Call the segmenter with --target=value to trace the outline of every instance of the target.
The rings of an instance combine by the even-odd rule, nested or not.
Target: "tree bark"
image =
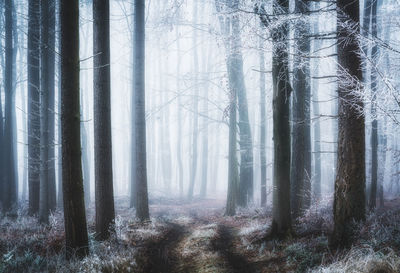
[[[94,0],[93,3],[93,44],[94,66],[94,142],[95,164],[95,192],[96,214],[96,230],[98,239],[107,239],[109,236],[109,229],[115,218],[114,206],[113,183],[112,154],[111,115],[111,108],[110,59],[110,14],[109,0]]]
[[[264,71],[265,71],[265,58],[263,48],[263,40],[260,36],[259,62],[260,66],[260,127],[260,162],[261,184],[261,206],[266,208],[267,196],[266,188],[267,184],[267,168],[266,147],[267,120],[266,111],[266,92],[265,87],[266,83],[266,79]]]
[[[5,111],[4,138],[4,157],[3,161],[4,167],[4,178],[3,182],[4,187],[3,206],[4,211],[9,212],[13,209],[15,209],[17,204],[17,184],[15,168],[15,162],[16,158],[14,152],[14,146],[15,136],[13,124],[13,109],[15,106],[13,84],[13,70],[15,64],[13,60],[13,13],[12,9],[13,5],[13,0],[5,0],[4,17],[5,15],[5,61],[4,78],[5,100]]]
[[[311,139],[310,116],[310,62],[308,57],[310,53],[310,42],[309,38],[310,30],[310,26],[307,18],[297,22],[295,29],[295,52],[293,84],[293,98],[292,113],[293,117],[292,134],[291,187],[291,200],[293,217],[296,218],[300,216],[303,211],[310,207],[311,201]],[[302,14],[306,14],[310,10],[308,1],[304,0],[296,0],[295,5],[295,11]]]
[[[80,128],[80,118],[79,73],[80,69],[79,50],[79,0],[60,0],[61,45],[61,94],[62,148],[62,163],[64,214],[65,231],[66,241],[66,255],[68,260],[74,256],[80,258],[86,256],[89,252],[83,189],[81,157]]]
[[[40,86],[40,56],[40,8],[39,1],[29,0],[28,45],[27,64],[28,62],[28,147],[28,172],[29,194],[29,214],[33,215],[39,212],[40,178],[40,94],[39,90]]]
[[[369,200],[369,210],[373,211],[376,207],[378,180],[378,128],[379,128],[378,124],[376,106],[377,94],[377,79],[376,70],[373,66],[371,69],[370,82],[372,95],[371,106],[371,116],[372,120],[371,135],[371,184]],[[377,0],[372,2],[371,13],[371,29],[372,39],[377,39]],[[374,64],[376,63],[378,55],[378,47],[375,43],[371,50],[371,59]]]
[[[292,90],[289,77],[288,42],[289,34],[289,23],[286,21],[279,23],[271,32],[273,47],[272,72],[273,86],[273,128],[274,150],[273,179],[273,217],[269,236],[281,238],[291,236],[292,232],[291,210],[290,197],[290,163],[291,156],[290,115],[289,111],[290,105],[290,94]],[[289,11],[289,0],[275,0],[273,3],[273,14],[287,14]],[[261,19],[265,26],[269,27],[269,22],[261,13]]]
[[[135,21],[134,25],[135,45],[135,54],[134,59],[135,75],[134,79],[135,87],[135,121],[134,119],[136,133],[135,142],[135,154],[136,164],[135,168],[136,192],[136,216],[142,221],[148,220],[149,218],[148,196],[147,185],[146,140],[145,100],[145,0],[135,0]]]
[[[338,40],[338,57],[339,77],[338,76],[339,115],[338,126],[339,128],[337,160],[337,172],[335,184],[334,207],[334,230],[330,240],[331,247],[342,247],[351,245],[354,234],[354,222],[358,222],[365,219],[365,121],[363,113],[364,106],[362,100],[357,92],[361,92],[359,83],[362,79],[362,73],[359,44],[357,35],[360,33],[359,18],[359,1],[357,0],[350,2],[343,0],[337,0],[337,6],[338,16],[337,20]],[[351,29],[347,26],[349,24],[353,25]]]

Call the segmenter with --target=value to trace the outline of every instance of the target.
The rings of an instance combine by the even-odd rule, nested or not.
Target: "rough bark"
[[[330,240],[331,247],[342,247],[351,245],[354,234],[354,223],[365,219],[365,121],[363,113],[364,106],[361,97],[356,93],[361,91],[359,83],[362,79],[362,72],[360,56],[360,49],[357,35],[360,33],[359,18],[359,0],[350,2],[343,0],[337,0],[337,6],[338,16],[337,20],[338,40],[338,55],[339,79],[338,77],[339,114],[338,127],[339,127],[337,160],[337,172],[335,184],[334,207],[334,230]],[[350,23],[352,25],[352,29],[347,28]]]
[[[74,256],[81,258],[87,255],[89,251],[83,188],[81,157],[80,129],[79,74],[80,69],[79,50],[79,0],[60,0],[61,45],[61,119],[62,127],[61,131],[62,139],[62,165],[64,217],[66,244],[66,256],[68,260]]]
[[[308,56],[310,52],[310,41],[309,36],[310,30],[310,26],[307,18],[298,22],[295,26],[295,48],[293,86],[293,95],[292,114],[293,118],[292,133],[292,149],[291,172],[291,200],[293,217],[297,218],[305,209],[309,208],[311,201],[311,139],[310,116],[310,62]],[[310,10],[308,1],[304,0],[296,0],[295,5],[295,11],[299,13],[305,14]]]
[[[114,206],[113,183],[112,156],[111,114],[111,99],[110,66],[110,13],[109,0],[95,0],[93,3],[93,44],[94,66],[94,135],[95,181],[96,224],[96,230],[98,239],[105,239],[109,237],[109,229],[115,218]]]
[[[290,98],[291,89],[289,76],[288,51],[289,24],[287,21],[281,22],[272,30],[273,55],[272,66],[273,92],[273,128],[274,150],[273,179],[273,215],[270,233],[270,237],[275,237],[282,238],[291,236],[292,230],[290,194],[290,166],[291,152],[290,125],[289,121],[290,117]],[[275,0],[273,3],[273,14],[289,13],[289,0]],[[261,14],[261,21],[268,27],[270,22]]]
[[[40,94],[39,90],[40,84],[40,66],[39,62],[40,48],[40,8],[39,1],[29,0],[28,45],[27,64],[28,62],[28,172],[29,194],[29,213],[33,215],[39,212],[39,198],[40,176]]]
[[[17,201],[17,184],[15,168],[15,162],[16,158],[14,152],[14,143],[16,135],[15,135],[13,123],[13,108],[15,107],[13,81],[13,71],[15,63],[13,60],[13,13],[12,9],[13,5],[13,0],[5,0],[4,14],[5,18],[5,65],[4,72],[5,110],[4,117],[5,115],[4,132],[3,138],[4,144],[4,153],[0,156],[3,156],[4,175],[3,186],[3,207],[4,211],[9,212],[16,207]]]
[[[371,134],[371,184],[369,200],[369,210],[374,210],[376,206],[378,179],[378,128],[379,128],[378,124],[376,106],[377,94],[377,77],[375,68],[371,68],[370,82],[372,95],[371,108],[371,115],[372,119]],[[372,38],[375,39],[377,38],[377,0],[373,1],[371,9],[371,30]],[[377,58],[378,54],[378,46],[374,44],[371,50],[371,59],[373,63],[376,63]]]
[[[47,224],[49,220],[49,142],[49,130],[48,126],[49,120],[49,87],[48,83],[49,71],[49,51],[47,47],[49,38],[49,0],[40,0],[41,18],[41,33],[40,37],[41,51],[41,56],[40,67],[41,73],[40,94],[41,96],[40,113],[41,134],[40,139],[40,157],[41,161],[40,178],[40,191],[39,214],[39,222]]]
[[[135,152],[136,164],[134,172],[135,172],[136,188],[136,216],[142,221],[148,220],[149,218],[148,196],[147,185],[146,140],[145,100],[145,0],[135,0],[135,21],[134,25],[135,45],[135,54],[134,59],[135,75],[134,79],[135,87],[135,119],[134,121],[136,133],[135,142]]]

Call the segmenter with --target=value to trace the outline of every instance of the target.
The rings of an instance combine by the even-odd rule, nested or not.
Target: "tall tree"
[[[95,192],[96,214],[96,231],[99,239],[105,239],[109,237],[109,229],[115,217],[114,207],[113,184],[112,155],[111,113],[111,103],[110,98],[111,94],[110,73],[110,14],[109,0],[93,0],[93,44],[94,66],[94,142],[95,164]]]
[[[193,84],[194,91],[193,102],[193,123],[192,140],[191,147],[192,145],[191,154],[192,158],[190,172],[190,180],[188,196],[190,200],[193,196],[197,173],[198,149],[198,134],[199,128],[198,123],[199,117],[198,119],[199,98],[199,83],[198,79],[199,69],[199,61],[197,39],[198,33],[197,26],[195,26],[192,39],[193,45],[193,77],[194,75]],[[193,0],[193,20],[194,24],[198,24],[198,7],[199,5],[198,0]]]
[[[41,14],[41,32],[40,39],[41,51],[40,62],[41,80],[40,85],[41,91],[40,118],[41,130],[40,143],[41,153],[40,190],[39,221],[43,223],[48,223],[49,212],[55,209],[56,205],[55,157],[54,148],[55,122],[54,106],[55,100],[55,71],[54,73],[55,64],[55,0],[41,0],[40,4]]]
[[[231,17],[221,21],[222,17],[220,17],[220,23],[225,39],[225,49],[227,56],[228,73],[235,73],[232,75],[228,75],[229,80],[234,78],[236,86],[235,85],[238,108],[239,124],[240,161],[239,181],[237,199],[237,203],[242,206],[246,206],[248,202],[253,199],[253,157],[252,136],[248,113],[248,109],[246,89],[243,68],[243,60],[241,48],[242,47],[241,36],[240,16],[239,9],[240,0],[226,1],[228,0],[216,0],[217,11],[223,11]]]
[[[371,184],[369,200],[369,209],[374,210],[376,206],[377,191],[378,183],[378,143],[379,145],[378,136],[378,124],[376,107],[377,95],[377,77],[376,68],[372,67],[371,68],[370,82],[372,95],[371,106],[372,125],[371,130]],[[371,34],[373,39],[377,39],[377,4],[378,0],[374,0],[372,3],[371,12]],[[371,50],[371,59],[374,66],[377,60],[378,52],[378,46],[375,42]]]
[[[290,85],[289,72],[288,44],[289,32],[289,23],[283,16],[289,12],[289,0],[273,0],[273,14],[280,15],[276,20],[272,26],[270,20],[266,15],[265,6],[259,6],[259,11],[261,20],[266,27],[271,27],[271,34],[273,47],[272,66],[273,94],[273,131],[274,149],[273,182],[273,216],[270,233],[270,237],[278,237],[283,238],[289,236],[292,232],[291,210],[290,197],[290,162],[291,158],[290,113],[290,96],[292,89]]]
[[[136,216],[142,221],[149,219],[148,194],[147,185],[146,140],[145,100],[145,0],[135,0],[135,20],[134,24],[135,48],[134,65],[135,69],[134,86],[135,97],[134,101],[135,109],[135,115],[134,126],[136,134],[135,139],[135,169],[133,171],[135,176],[136,202]]]
[[[310,26],[307,14],[311,8],[308,0],[295,0],[295,10],[297,13],[304,14],[304,18],[300,19],[295,26],[295,53],[293,83],[293,94],[292,113],[293,117],[292,134],[291,186],[292,191],[291,196],[292,209],[294,217],[298,217],[302,210],[306,209],[310,206],[311,196],[311,139],[310,116],[310,97],[311,93],[310,84],[310,64],[309,60],[310,46]]]
[[[236,92],[238,104],[239,127],[240,159],[240,170],[239,185],[238,204],[246,207],[248,202],[253,200],[253,149],[252,136],[248,112],[247,93],[245,83],[243,68],[243,59],[241,49],[242,45],[241,38],[240,13],[239,10],[240,0],[227,1],[229,6],[234,12],[231,23],[232,32],[231,34],[232,38],[231,41],[232,45],[230,54],[231,62],[228,63],[234,66],[231,72],[235,73],[234,77],[237,78],[237,92]]]
[[[314,199],[318,201],[321,196],[321,159],[322,161],[321,152],[321,125],[319,120],[320,110],[319,106],[318,83],[318,79],[312,79],[312,103],[314,118],[318,119],[314,122],[313,141],[313,156],[314,154],[313,163],[314,167],[313,184],[313,191]],[[314,76],[318,77],[318,66],[319,62],[317,58],[313,62],[313,70],[316,75]],[[313,53],[320,49],[319,48],[320,44],[318,39],[314,39],[313,44]],[[319,32],[319,22],[315,22],[313,26],[313,32],[314,34]],[[319,2],[314,2],[314,10],[319,10],[320,4]]]
[[[13,0],[5,0],[4,14],[5,16],[5,63],[4,76],[5,104],[4,144],[4,153],[2,154],[4,167],[3,194],[4,192],[3,201],[3,209],[6,211],[11,211],[17,205],[17,184],[15,168],[15,162],[16,158],[14,152],[14,145],[15,137],[13,125],[13,108],[15,107],[13,83],[13,67],[15,64],[13,61]]]
[[[66,254],[68,260],[75,254],[79,258],[86,256],[89,252],[83,189],[81,156],[80,129],[79,74],[80,70],[79,49],[79,0],[60,0],[61,47],[61,115],[62,127],[61,131],[62,139],[62,167],[64,214],[64,218],[66,242]]]
[[[259,39],[259,55],[260,77],[260,137],[260,157],[261,189],[261,206],[264,207],[266,206],[267,198],[266,185],[267,187],[267,168],[266,147],[266,132],[267,128],[266,101],[266,92],[265,87],[266,83],[265,70],[265,57],[263,49],[263,40],[261,36]]]
[[[48,223],[49,211],[49,137],[49,130],[48,126],[49,120],[49,86],[48,82],[49,72],[49,52],[48,48],[49,32],[49,0],[40,0],[41,18],[41,33],[40,37],[41,53],[40,70],[41,68],[41,97],[40,114],[41,122],[40,120],[41,127],[40,148],[41,154],[40,189],[39,218],[40,223]]]
[[[28,33],[28,52],[27,56],[28,70],[28,146],[28,172],[29,194],[29,213],[32,215],[38,213],[39,209],[40,168],[40,89],[40,23],[40,1],[29,0]]]
[[[48,67],[47,85],[48,95],[48,128],[47,126],[48,134],[48,182],[49,186],[48,191],[48,198],[49,208],[51,211],[55,210],[57,204],[56,191],[56,177],[55,144],[55,120],[56,116],[55,111],[55,42],[55,35],[56,31],[55,27],[56,7],[56,0],[48,0],[48,29],[47,27],[48,35],[48,39],[46,47],[48,63],[47,67]]]
[[[334,230],[330,240],[330,246],[335,247],[349,246],[352,242],[354,227],[353,223],[365,219],[365,119],[363,113],[364,104],[358,92],[361,92],[359,83],[362,79],[362,74],[358,36],[360,32],[359,17],[359,12],[360,4],[358,0],[349,2],[345,0],[338,0],[337,3],[338,60],[339,74],[338,82],[339,110],[339,117],[338,124],[339,126],[337,171],[335,185],[334,206]]]
[[[228,184],[227,203],[226,208],[225,215],[230,216],[234,216],[236,211],[238,179],[237,152],[237,112],[236,93],[236,89],[234,83],[235,79],[232,79],[233,81],[229,88],[230,90],[229,118],[229,142],[228,165]]]

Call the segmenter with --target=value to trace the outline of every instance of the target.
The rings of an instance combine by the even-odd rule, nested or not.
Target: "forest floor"
[[[116,203],[116,212],[115,231],[109,240],[101,242],[94,240],[94,210],[91,206],[88,211],[88,226],[90,238],[90,256],[82,261],[74,260],[67,262],[64,258],[65,253],[62,214],[57,211],[51,216],[50,226],[38,226],[36,218],[26,216],[25,210],[21,209],[20,214],[14,220],[4,216],[0,223],[0,272],[137,272],[150,273],[233,272],[367,272],[400,272],[400,199],[387,200],[384,207],[369,215],[365,223],[359,226],[359,233],[351,249],[333,252],[328,248],[328,235],[332,226],[331,201],[327,200],[312,208],[295,224],[295,235],[286,241],[264,240],[271,221],[271,210],[253,207],[246,209],[240,209],[235,217],[224,217],[224,200],[206,199],[198,199],[191,202],[164,198],[150,199],[151,222],[141,223],[133,219],[134,209],[128,209],[128,198],[119,198]]]

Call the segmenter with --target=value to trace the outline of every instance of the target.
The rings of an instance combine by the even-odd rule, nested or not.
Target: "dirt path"
[[[139,266],[139,272],[148,273],[174,273],[178,272],[179,255],[176,251],[177,246],[187,233],[186,228],[182,226],[175,223],[169,222],[163,234],[159,239],[151,241],[146,244],[141,252],[140,256],[136,259]]]
[[[219,225],[217,229],[217,236],[212,240],[211,245],[214,251],[220,252],[224,259],[228,268],[228,272],[236,273],[253,273],[257,271],[251,263],[243,256],[235,252],[233,243],[234,239],[234,234],[233,229],[227,226],[223,225]]]

